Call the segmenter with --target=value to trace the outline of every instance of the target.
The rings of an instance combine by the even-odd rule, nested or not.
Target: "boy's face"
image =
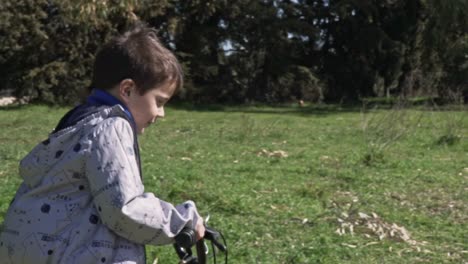
[[[165,103],[171,98],[174,92],[176,84],[175,82],[169,82],[166,84],[147,91],[146,93],[142,95],[135,89],[130,93],[127,94],[127,99],[125,103],[132,115],[136,124],[138,134],[144,133],[144,129],[153,123],[159,118],[165,116],[164,107]]]

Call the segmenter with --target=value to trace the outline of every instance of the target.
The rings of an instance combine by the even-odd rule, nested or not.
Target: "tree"
[[[468,1],[414,0],[231,0],[186,1],[174,0],[126,0],[122,1],[68,0],[5,0],[0,5],[0,51],[0,89],[14,88],[19,96],[27,95],[35,99],[52,103],[65,103],[75,101],[77,96],[89,83],[94,54],[108,38],[138,20],[144,21],[157,28],[162,41],[173,50],[183,65],[185,73],[185,89],[178,95],[181,100],[219,102],[282,102],[301,99],[316,101],[358,100],[363,97],[382,96],[444,96],[451,93],[468,94],[467,17]]]
[[[450,97],[454,94],[467,102],[468,102],[468,20],[466,12],[468,9],[468,1],[464,0],[443,1],[437,0],[431,0],[428,9],[431,14],[431,18],[428,23],[427,31],[425,33],[425,39],[426,45],[433,48],[433,52],[437,54],[436,59],[441,62],[441,82],[437,88],[437,93],[439,97]]]
[[[467,9],[467,1],[450,1],[407,1],[399,0],[387,1],[365,0],[336,0],[321,2],[323,15],[318,18],[323,31],[323,75],[329,83],[327,98],[334,100],[341,99],[356,100],[361,97],[400,95],[404,96],[427,95],[432,96],[437,94],[438,87],[448,85],[447,79],[457,79],[451,72],[459,72],[458,68],[465,45],[464,36],[467,32],[466,15],[463,11]],[[452,44],[458,48],[448,53],[446,47]],[[458,78],[464,74],[457,74]]]
[[[119,5],[113,5],[111,1],[100,1],[84,0],[78,1],[66,0],[62,1],[50,0],[27,0],[19,1],[5,0],[0,5],[0,32],[5,38],[0,39],[0,69],[2,81],[2,89],[14,87],[17,96],[28,96],[33,100],[37,100],[48,103],[68,103],[75,102],[84,89],[90,84],[91,72],[95,54],[101,45],[119,30],[133,22],[136,18],[133,12],[138,6],[139,1],[131,0],[121,1]]]

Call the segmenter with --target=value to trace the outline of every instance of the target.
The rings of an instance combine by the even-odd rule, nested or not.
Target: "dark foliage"
[[[28,96],[34,100],[50,103],[75,103],[90,82],[91,68],[95,53],[108,38],[137,20],[142,20],[158,29],[162,40],[174,51],[184,66],[186,76],[185,87],[178,95],[178,99],[195,102],[242,103],[256,101],[273,103],[300,100],[313,102],[328,101],[353,101],[368,97],[417,96],[461,98],[468,96],[468,21],[466,12],[468,5],[466,0],[441,1],[372,0],[231,0],[193,0],[189,1],[167,0],[152,1],[148,0],[101,1],[83,0],[4,0],[0,5],[0,90],[13,89],[18,96]]]

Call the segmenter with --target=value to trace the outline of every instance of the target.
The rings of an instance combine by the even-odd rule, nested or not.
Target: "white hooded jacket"
[[[138,152],[134,148],[135,135],[122,107],[117,105],[112,107],[105,107],[75,124],[50,135],[49,139],[36,146],[20,163],[20,174],[23,180],[6,214],[0,238],[0,257],[1,263],[19,264],[23,263],[48,264],[62,263],[67,264],[108,263],[145,263],[145,244],[159,245],[173,243],[175,235],[185,226],[194,228],[199,216],[193,202],[189,201],[178,206],[174,206],[155,197],[153,193],[145,192],[139,169]]]

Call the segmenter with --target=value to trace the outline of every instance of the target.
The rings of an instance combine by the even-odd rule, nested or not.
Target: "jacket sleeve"
[[[199,217],[194,203],[189,201],[176,206],[159,199],[152,193],[144,192],[144,187],[141,180],[133,144],[134,136],[130,124],[123,118],[116,117],[107,119],[96,127],[90,137],[92,141],[92,146],[86,160],[86,172],[93,198],[94,205],[98,212],[102,223],[119,235],[136,243],[159,245],[173,243],[174,237],[183,227],[188,226],[194,228]]]

